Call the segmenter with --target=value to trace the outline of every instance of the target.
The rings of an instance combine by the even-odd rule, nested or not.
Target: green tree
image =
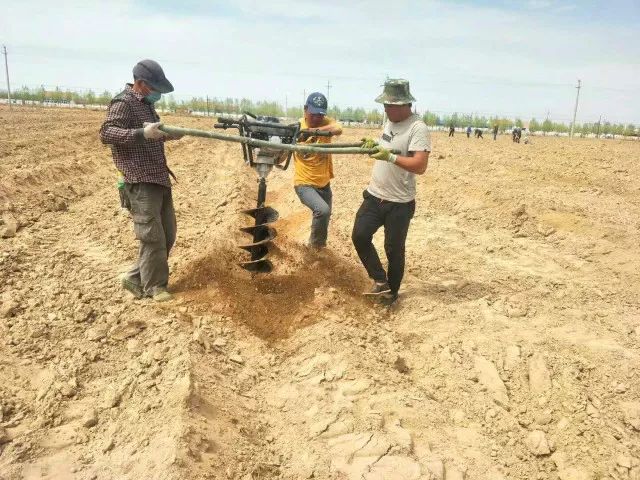
[[[532,118],[529,123],[529,129],[531,132],[535,132],[541,130],[541,126],[539,122],[534,118]]]
[[[632,136],[637,135],[636,129],[634,125],[632,124],[627,124],[624,130],[624,135],[627,136]]]
[[[613,126],[613,133],[616,135],[620,135],[620,136],[624,135],[625,128],[624,124],[617,124]]]
[[[302,107],[296,107],[292,106],[287,108],[286,117],[290,118],[295,119],[301,118],[303,115],[303,111]]]
[[[25,86],[23,86],[20,90],[15,93],[15,98],[24,101],[33,99],[32,98],[32,94],[29,88]]]
[[[378,110],[374,109],[372,109],[367,113],[366,118],[366,119],[368,123],[377,124],[381,124],[383,120],[383,116]]]
[[[175,112],[177,107],[177,104],[175,100],[174,95],[169,95],[168,98],[167,103],[167,107],[168,111]]]
[[[54,102],[58,103],[62,101],[64,97],[64,95],[61,89],[57,86],[56,86],[55,90],[49,94],[51,98]]]
[[[429,111],[426,111],[423,115],[423,120],[425,124],[430,126],[434,126],[438,125],[440,120],[437,114],[434,113]]]
[[[97,98],[97,102],[101,105],[105,105],[109,104],[112,98],[112,96],[110,92],[106,90]]]

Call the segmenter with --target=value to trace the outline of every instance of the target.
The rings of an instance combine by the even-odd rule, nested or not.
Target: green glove
[[[362,138],[361,140],[363,143],[361,148],[364,148],[368,149],[376,147],[378,144],[376,141],[370,138]]]
[[[385,161],[392,163],[396,163],[397,156],[390,151],[380,146],[375,146],[376,153],[369,155],[375,159]]]

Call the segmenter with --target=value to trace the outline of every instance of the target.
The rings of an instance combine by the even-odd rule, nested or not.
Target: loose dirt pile
[[[257,188],[254,173],[243,165],[238,145],[192,138],[168,144],[169,163],[179,179],[173,193],[178,217],[178,240],[170,260],[176,301],[163,305],[134,300],[119,288],[116,278],[137,255],[130,221],[119,207],[110,152],[96,136],[105,113],[55,110],[0,109],[0,468],[1,479],[416,479],[640,479],[640,231],[640,142],[533,138],[533,145],[513,144],[508,137],[479,140],[436,134],[429,170],[419,181],[417,207],[407,243],[407,271],[399,305],[389,311],[367,301],[359,293],[369,285],[350,242],[350,231],[371,169],[368,158],[345,156],[335,158],[334,207],[328,251],[317,254],[304,249],[311,216],[292,191],[290,171],[271,175],[267,203],[280,211],[273,274],[252,276],[235,265],[246,253],[235,246],[246,239],[236,230],[246,222],[238,211],[254,205]],[[209,129],[214,119],[166,116],[167,123]],[[375,132],[348,129],[343,138],[349,142]]]

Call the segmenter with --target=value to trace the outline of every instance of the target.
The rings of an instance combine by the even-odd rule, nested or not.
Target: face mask
[[[161,92],[152,91],[152,92],[145,96],[144,98],[147,103],[152,104],[160,100],[161,96]]]

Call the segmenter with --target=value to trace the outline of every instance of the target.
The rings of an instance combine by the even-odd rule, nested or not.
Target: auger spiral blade
[[[254,230],[253,235],[254,242],[242,245],[238,247],[253,253],[253,249],[259,246],[266,246],[276,237],[276,233],[275,229],[267,227],[263,225],[255,227],[247,227],[240,230],[245,231],[250,229]]]
[[[255,219],[256,225],[258,225],[275,222],[279,217],[279,213],[274,209],[270,207],[258,207],[258,208],[243,210],[242,213],[246,214],[253,217]]]
[[[272,263],[265,257],[257,260],[253,260],[244,262],[240,262],[240,266],[246,270],[251,272],[260,273],[268,273],[272,271],[273,267]]]
[[[276,230],[268,224],[275,222],[279,217],[278,211],[270,207],[264,206],[266,195],[266,182],[264,178],[261,178],[259,184],[257,208],[244,210],[241,212],[254,218],[254,225],[241,228],[240,230],[250,235],[253,241],[238,246],[251,254],[251,259],[240,263],[241,267],[249,271],[254,272],[267,273],[271,271],[273,266],[268,259],[269,253],[269,244],[276,238],[277,234]]]
[[[244,227],[240,228],[240,230],[251,235],[255,238],[259,238],[261,240],[266,238],[273,239],[277,237],[277,232],[275,228],[265,225],[254,226]]]

